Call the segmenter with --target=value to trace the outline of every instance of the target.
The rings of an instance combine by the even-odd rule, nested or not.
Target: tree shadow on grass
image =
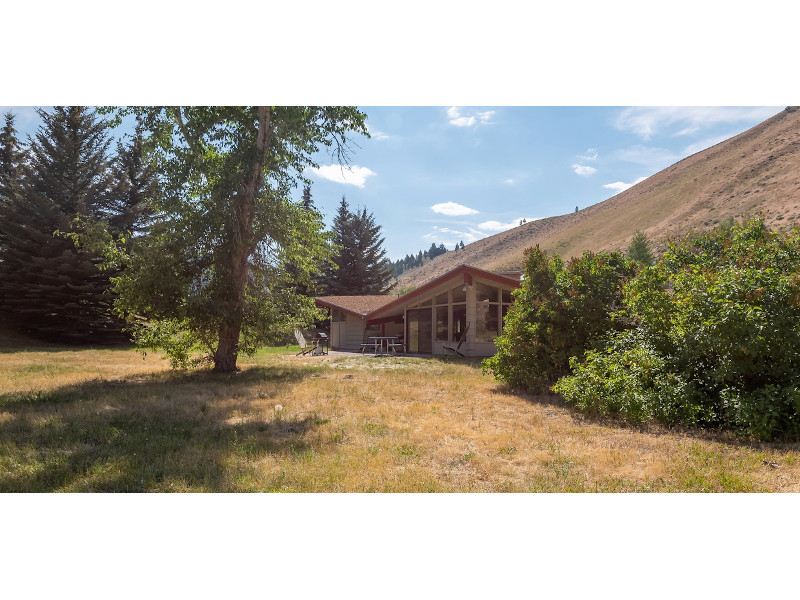
[[[321,436],[307,436],[319,425],[313,416],[270,414],[253,410],[253,401],[269,398],[300,383],[316,369],[276,367],[254,367],[235,375],[221,376],[205,373],[167,373],[110,381],[92,381],[44,392],[0,395],[0,492],[100,491],[116,492],[168,491],[172,489],[207,491],[238,491],[235,475],[254,460],[267,455],[290,457],[322,443]]]

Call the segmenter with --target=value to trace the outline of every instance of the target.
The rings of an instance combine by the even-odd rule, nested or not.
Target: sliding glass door
[[[408,345],[408,351],[414,353],[432,353],[432,332],[433,326],[432,307],[419,309],[409,309],[407,312],[407,327],[408,329],[406,337]]]

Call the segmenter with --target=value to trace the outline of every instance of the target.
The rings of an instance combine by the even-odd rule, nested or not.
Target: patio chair
[[[297,341],[301,349],[302,350],[295,355],[304,355],[313,352],[314,347],[308,346],[307,342],[303,334],[299,329],[295,329],[294,332]]]
[[[465,327],[460,336],[457,344],[455,347],[449,346],[444,346],[444,349],[455,353],[462,357],[466,356],[459,350],[466,339],[469,328],[470,323],[468,321]]]

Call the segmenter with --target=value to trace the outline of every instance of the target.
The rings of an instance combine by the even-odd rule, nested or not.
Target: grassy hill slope
[[[417,287],[461,264],[468,264],[489,270],[522,268],[524,250],[537,244],[546,251],[566,257],[581,255],[583,251],[626,249],[636,229],[644,230],[655,248],[662,249],[668,239],[680,236],[691,230],[708,230],[729,216],[738,219],[762,215],[769,227],[782,230],[800,222],[800,109],[788,108],[777,115],[741,134],[686,158],[607,200],[575,213],[534,221],[468,245],[461,251],[448,253],[419,268],[404,273],[398,280],[399,288]]]

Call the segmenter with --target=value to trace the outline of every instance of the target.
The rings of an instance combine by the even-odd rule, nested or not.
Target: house
[[[512,302],[511,292],[520,285],[520,274],[496,274],[466,265],[461,266],[405,295],[337,296],[324,296],[315,299],[317,306],[329,309],[331,324],[330,347],[341,350],[358,351],[369,336],[398,336],[404,339],[407,352],[427,354],[448,354],[445,346],[455,346],[466,328],[466,337],[459,351],[466,356],[492,356],[496,351],[494,340],[501,332],[504,318]]]

